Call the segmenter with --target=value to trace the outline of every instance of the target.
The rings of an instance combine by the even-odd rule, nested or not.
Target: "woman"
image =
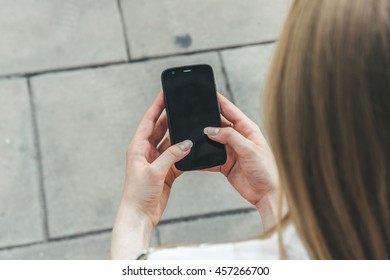
[[[227,146],[228,160],[223,166],[209,170],[223,173],[240,194],[258,209],[266,230],[274,229],[276,220],[280,225],[284,216],[281,197],[286,197],[291,218],[299,233],[310,256],[316,259],[390,259],[390,253],[390,12],[390,0],[297,0],[293,3],[275,53],[264,95],[264,103],[267,131],[272,148],[272,152],[258,127],[223,96],[219,95],[222,116],[227,120],[222,128],[205,128],[205,132],[210,138]],[[189,140],[170,147],[169,138],[162,139],[167,129],[166,115],[160,113],[165,109],[161,92],[143,119],[129,147],[125,188],[114,227],[111,252],[113,258],[134,258],[148,246],[152,228],[156,226],[166,206],[173,182],[180,174],[173,164],[186,156],[193,145]],[[276,198],[277,189],[280,195]]]

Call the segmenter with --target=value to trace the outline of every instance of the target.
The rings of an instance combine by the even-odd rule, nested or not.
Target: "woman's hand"
[[[111,248],[111,258],[127,259],[132,258],[148,247],[152,229],[157,225],[166,207],[172,185],[175,179],[182,173],[174,167],[174,163],[182,159],[190,152],[193,143],[189,140],[170,146],[169,138],[164,140],[158,147],[158,145],[167,132],[167,119],[165,114],[161,114],[164,108],[164,101],[162,92],[160,92],[154,102],[144,116],[128,148],[125,186],[114,227]]]
[[[227,156],[227,160],[225,164],[219,167],[208,169],[206,171],[218,171],[224,174],[237,191],[247,200],[258,208],[266,230],[274,226],[275,222],[275,218],[276,198],[275,194],[278,183],[278,172],[273,154],[269,146],[257,125],[252,121],[234,105],[230,101],[220,94],[218,94],[218,98],[220,105],[223,118],[223,127],[229,122],[232,123],[226,127],[218,128],[205,128],[205,132],[211,140],[221,143],[226,144]]]

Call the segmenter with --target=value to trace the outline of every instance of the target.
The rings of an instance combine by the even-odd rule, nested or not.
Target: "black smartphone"
[[[204,133],[204,127],[221,127],[221,119],[213,71],[210,65],[198,65],[184,66],[166,69],[161,76],[168,122],[171,143],[175,144],[188,139],[194,143],[190,153],[183,159],[175,164],[176,168],[183,171],[202,169],[221,165],[226,162],[226,154],[225,145],[216,142],[209,139]]]

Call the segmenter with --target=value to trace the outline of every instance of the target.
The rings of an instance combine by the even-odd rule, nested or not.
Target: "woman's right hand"
[[[262,218],[265,230],[269,229],[275,225],[276,191],[278,183],[278,171],[273,154],[265,138],[262,134],[260,128],[233,104],[221,94],[217,94],[220,105],[223,118],[223,128],[209,127],[205,128],[205,133],[211,139],[215,141],[226,145],[227,156],[227,160],[225,164],[221,166],[207,169],[207,171],[220,172],[226,176],[229,181],[241,195],[258,209]]]

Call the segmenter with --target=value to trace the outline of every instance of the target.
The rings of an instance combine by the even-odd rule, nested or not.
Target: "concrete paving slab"
[[[0,87],[0,194],[0,247],[5,247],[39,241],[43,240],[43,230],[39,195],[38,172],[32,124],[30,103],[25,79],[19,79],[15,80],[0,80]]]
[[[239,241],[258,237],[262,234],[263,230],[260,216],[257,211],[252,211],[248,213],[235,214],[223,216],[217,216],[209,218],[205,218],[189,221],[158,226],[162,246],[166,245],[185,244],[212,243],[218,243]]]
[[[224,211],[234,209],[241,209],[251,207],[251,204],[241,197],[238,192],[234,189],[223,175],[219,173],[207,173],[199,171],[193,171],[185,173],[177,179],[171,193],[170,201],[162,218],[162,220],[168,220],[176,218]]]
[[[109,258],[110,243],[111,237],[111,233],[103,233],[105,234],[93,235],[67,240],[57,241],[53,241],[49,243],[38,244],[30,246],[0,251],[0,260],[105,260]],[[158,246],[156,233],[154,233],[151,240],[151,246]]]
[[[218,89],[222,92],[226,91],[219,58],[215,52],[196,55],[184,56],[103,68],[44,75],[33,79],[32,85],[37,112],[38,129],[40,133],[44,175],[48,212],[50,237],[58,237],[111,228],[123,186],[126,148],[141,118],[161,87],[160,82],[161,71],[168,67],[184,64],[205,63],[212,65],[215,71]],[[171,200],[164,219],[168,219],[217,211],[247,207],[248,205],[224,179],[214,174],[202,174],[190,173],[179,179],[175,185]]]
[[[275,44],[265,44],[267,45],[253,46],[222,51],[222,55],[224,64],[235,104],[246,114],[253,120],[257,122],[263,130],[264,129],[261,102],[261,98],[264,86],[268,73],[269,67],[272,57],[273,52],[275,48]]]
[[[118,9],[116,1],[98,0],[43,0],[39,1],[21,0],[10,1],[0,0],[0,34],[2,34],[2,44],[0,44],[0,75],[34,72],[67,67],[73,67],[118,61],[123,61],[127,59],[125,43]]]
[[[125,19],[127,34],[129,39],[131,58],[138,59],[146,57],[157,56],[234,46],[276,40],[278,36],[289,8],[290,0],[275,0],[271,1],[265,0],[216,0],[212,1],[204,0],[188,0],[184,2],[180,0],[163,0],[155,1],[133,0],[121,0],[122,8]]]

